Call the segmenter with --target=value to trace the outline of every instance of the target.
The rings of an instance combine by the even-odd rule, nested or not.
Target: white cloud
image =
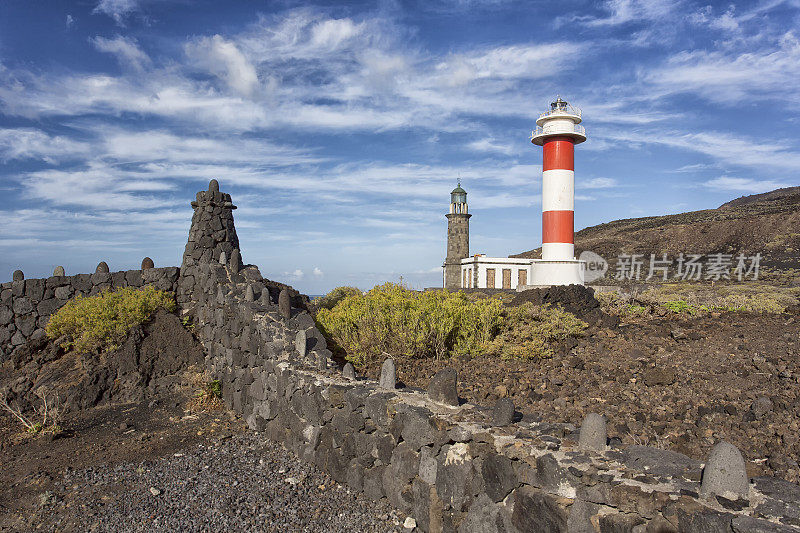
[[[578,56],[583,46],[576,43],[561,42],[549,44],[534,44],[493,47],[473,52],[454,54],[435,66],[437,78],[446,86],[460,86],[478,79],[516,80],[548,77],[568,66],[574,57]]]
[[[498,142],[494,138],[489,137],[480,139],[467,144],[468,149],[483,152],[494,152],[509,155],[515,153],[514,147],[510,145]]]
[[[330,19],[318,23],[313,26],[311,30],[311,43],[315,46],[330,49],[335,49],[339,48],[347,41],[356,36],[364,30],[364,24],[354,24],[352,20],[348,19]]]
[[[604,189],[616,187],[618,184],[617,180],[613,178],[592,178],[588,180],[581,180],[576,184],[578,188],[583,189]]]
[[[67,14],[66,17],[65,21],[65,25],[67,29],[71,28],[75,23],[75,19],[74,18],[71,14]]]
[[[313,272],[312,272],[314,277],[318,278],[322,278],[324,275],[323,271],[319,268],[318,267],[314,267]]]
[[[780,188],[796,185],[774,180],[759,180],[747,178],[741,178],[722,176],[708,181],[702,185],[707,188],[719,191],[734,191],[751,193],[753,194],[771,191]]]
[[[708,130],[697,133],[687,133],[683,131],[659,129],[629,129],[607,130],[603,133],[607,139],[626,142],[632,145],[652,144],[672,147],[705,155],[718,164],[740,167],[749,167],[757,169],[768,168],[786,171],[800,171],[800,152],[791,140],[776,139],[766,142],[762,139],[744,136],[729,132]],[[685,165],[677,170],[685,170]],[[697,167],[689,167],[690,170]]]
[[[81,142],[62,136],[51,136],[40,130],[29,128],[11,128],[7,129],[0,129],[0,160],[6,161],[15,160],[25,160],[29,159],[40,160],[50,163],[56,163],[60,161],[86,157],[91,153],[92,148],[89,143]]]
[[[762,100],[766,97],[789,101],[800,105],[800,92],[796,88],[795,80],[800,79],[800,41],[791,30],[779,36],[777,41],[755,49],[751,47],[741,51],[717,50],[690,50],[675,54],[663,65],[644,73],[643,81],[651,90],[653,96],[681,93],[695,93],[704,99],[728,104],[732,104],[755,98]]]
[[[139,0],[100,0],[92,12],[95,13],[103,13],[114,19],[117,24],[122,26],[126,17],[139,9]]]
[[[635,21],[655,21],[662,20],[677,9],[684,3],[680,0],[605,0],[602,7],[608,14],[604,17],[575,17],[588,26],[611,26],[623,24]]]
[[[141,73],[151,64],[151,60],[141,49],[135,39],[118,35],[112,39],[107,39],[101,36],[97,36],[91,41],[99,51],[115,55],[122,66]]]
[[[259,84],[258,76],[254,67],[237,47],[235,43],[224,38],[218,34],[211,37],[203,37],[185,46],[186,54],[195,65],[224,80],[230,89],[240,96],[249,97],[253,95]]]

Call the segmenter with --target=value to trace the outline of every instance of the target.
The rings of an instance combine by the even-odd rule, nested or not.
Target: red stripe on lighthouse
[[[565,210],[552,210],[542,212],[543,243],[574,243],[574,212]]]
[[[570,137],[559,136],[553,137],[546,140],[543,146],[543,171],[557,169],[574,170],[574,142]]]

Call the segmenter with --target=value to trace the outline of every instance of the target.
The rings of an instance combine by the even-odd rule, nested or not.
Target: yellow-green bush
[[[332,309],[338,303],[347,296],[358,295],[362,294],[362,291],[356,287],[345,286],[335,288],[325,295],[315,300],[314,301],[314,305],[319,309]]]
[[[455,354],[475,354],[490,341],[500,326],[501,303],[495,298],[469,299],[464,293],[443,291],[414,292],[396,284],[386,283],[363,294],[359,292],[344,297],[331,309],[321,309],[316,318],[318,324],[327,337],[345,352],[345,357],[359,367],[379,358],[383,352],[412,358],[429,357],[444,357]]]
[[[487,346],[488,353],[497,355],[504,359],[533,359],[553,356],[552,344],[564,340],[568,337],[581,335],[588,326],[585,322],[559,307],[547,306],[538,306],[531,303],[526,303],[520,306],[505,309],[503,313],[504,317],[504,322],[501,333],[491,342]]]
[[[79,295],[68,302],[51,317],[46,327],[47,336],[53,340],[66,335],[65,348],[73,348],[82,353],[101,348],[115,348],[131,328],[148,320],[157,309],[162,308],[172,311],[177,307],[171,293],[157,290],[150,285],[142,289],[125,288],[114,291],[106,290],[95,296],[85,297]]]

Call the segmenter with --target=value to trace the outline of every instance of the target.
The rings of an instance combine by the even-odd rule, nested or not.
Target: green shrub
[[[520,306],[504,309],[504,323],[501,332],[487,347],[489,353],[499,356],[503,359],[533,359],[549,357],[553,356],[552,343],[562,341],[571,336],[580,336],[588,326],[572,314],[558,307],[546,306],[538,306],[531,303],[527,303]]]
[[[393,283],[386,283],[371,290],[365,294],[353,292],[341,299],[331,308],[321,308],[316,318],[321,329],[337,348],[342,350],[347,360],[360,367],[381,357],[382,353],[387,352],[395,356],[414,358],[431,357],[441,358],[456,354],[465,355],[478,353],[491,339],[500,325],[501,302],[494,298],[470,299],[462,292],[435,291],[415,292]]]
[[[142,289],[124,288],[116,291],[106,290],[95,296],[85,297],[79,295],[68,302],[51,317],[46,327],[47,336],[51,339],[56,339],[66,335],[67,340],[62,346],[67,349],[72,348],[82,353],[98,349],[115,349],[131,328],[148,320],[157,309],[164,308],[173,312],[176,306],[172,293],[157,290],[150,285]]]
[[[349,296],[357,295],[361,295],[362,291],[356,287],[345,286],[335,288],[325,295],[319,298],[314,300],[314,305],[319,309],[333,309],[340,301]]]

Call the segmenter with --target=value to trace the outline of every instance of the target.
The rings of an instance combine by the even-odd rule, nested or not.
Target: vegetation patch
[[[331,308],[321,308],[316,317],[317,323],[334,348],[342,352],[345,358],[360,367],[379,359],[384,352],[400,357],[417,358],[431,357],[442,358],[454,355],[476,355],[494,336],[502,324],[500,300],[492,298],[471,299],[461,292],[452,293],[444,290],[415,292],[393,283],[386,283],[371,290],[365,294],[353,292],[342,298]]]
[[[195,391],[188,405],[189,410],[195,412],[200,412],[218,410],[223,407],[222,392],[222,384],[220,380],[216,379],[212,379],[208,372],[195,370],[194,372],[189,372],[188,375],[190,385]]]
[[[52,397],[48,400],[48,395],[46,391],[40,388],[35,394],[40,401],[40,406],[33,405],[33,413],[24,414],[21,408],[17,405],[13,405],[8,401],[6,391],[0,392],[0,407],[12,415],[25,429],[29,435],[48,434],[55,435],[63,431],[57,422],[60,414],[59,409],[58,396]]]
[[[349,296],[357,296],[362,294],[362,291],[356,287],[346,286],[342,286],[334,289],[327,294],[314,300],[313,304],[318,309],[333,309],[340,301]]]
[[[175,310],[176,304],[171,293],[158,290],[151,286],[141,289],[125,288],[114,291],[106,290],[95,296],[85,297],[78,295],[58,310],[50,319],[46,327],[46,333],[49,339],[62,339],[62,346],[66,349],[74,349],[82,354],[101,349],[116,349],[131,328],[147,321],[159,307],[171,312]]]
[[[585,323],[559,307],[545,306],[528,303],[513,307],[504,307],[500,298],[465,292],[433,291],[416,292],[388,282],[364,294],[357,290],[342,298],[331,308],[321,308],[316,317],[318,325],[329,341],[330,347],[359,368],[380,361],[387,353],[399,358],[444,358],[454,356],[470,357],[485,353],[508,359],[532,359],[551,356],[555,345],[568,337],[581,335],[587,327]]]
[[[658,315],[666,313],[687,314],[694,316],[701,316],[713,311],[726,312],[772,313],[777,314],[785,312],[788,307],[797,305],[800,294],[800,288],[776,286],[762,283],[737,283],[709,285],[684,282],[674,282],[649,288],[641,292],[623,295],[613,292],[598,293],[596,297],[606,313],[626,318],[634,318],[640,316]]]
[[[547,305],[541,306],[529,303],[503,309],[503,324],[500,332],[487,346],[487,352],[507,360],[512,359],[529,360],[553,356],[553,345],[570,337],[581,336],[587,327],[586,323],[561,308]]]

